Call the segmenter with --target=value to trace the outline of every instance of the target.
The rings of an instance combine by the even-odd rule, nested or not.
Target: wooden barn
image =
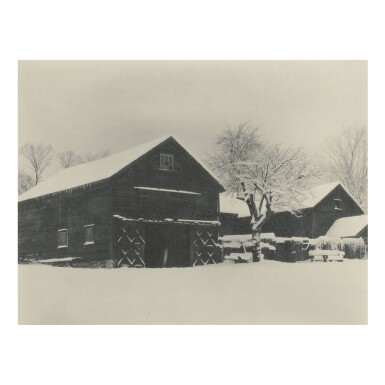
[[[326,234],[336,220],[340,218],[360,215],[364,214],[364,211],[340,181],[316,186],[309,191],[308,198],[302,202],[301,211],[301,215],[298,217],[287,211],[279,212],[274,213],[264,227],[263,231],[269,233],[274,233],[279,237],[303,237],[316,238]],[[250,227],[250,216],[245,216],[246,203],[241,202],[239,203],[245,206],[233,219],[233,224],[227,227],[225,234],[246,234],[251,232]],[[220,220],[224,222],[229,215],[229,204],[221,206]]]
[[[335,221],[340,218],[360,215],[364,214],[364,211],[340,181],[330,183],[317,186],[311,189],[308,198],[303,202],[301,208],[302,210],[300,218],[295,216],[289,212],[280,212],[274,213],[264,228],[264,232],[273,232],[280,237],[290,237],[294,236],[303,237],[316,238],[326,234]]]
[[[218,262],[221,258],[216,246],[219,228],[219,195],[224,189],[220,183],[204,165],[172,136],[161,138],[99,160],[64,169],[43,181],[19,197],[19,246],[19,259],[32,258],[40,260],[65,260],[75,258],[83,262],[100,261],[101,265],[105,264],[121,266],[156,267],[193,266]]]

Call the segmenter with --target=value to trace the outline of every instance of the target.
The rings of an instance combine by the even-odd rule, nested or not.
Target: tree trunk
[[[260,237],[261,233],[260,229],[256,229],[255,231],[253,228],[252,233],[252,244],[253,242],[252,250],[252,254],[253,262],[260,262],[261,258],[261,244]]]

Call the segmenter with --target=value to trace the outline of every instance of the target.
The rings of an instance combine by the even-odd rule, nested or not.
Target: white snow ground
[[[19,324],[367,324],[367,261],[357,260],[345,260],[344,262],[316,263],[307,262],[292,264],[270,261],[248,264],[236,264],[230,263],[190,268],[156,269],[81,269],[34,265],[19,265]]]

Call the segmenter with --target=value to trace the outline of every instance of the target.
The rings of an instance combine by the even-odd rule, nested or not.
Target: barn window
[[[58,231],[58,248],[63,248],[68,247],[68,230],[66,229],[61,229],[59,230]]]
[[[342,210],[341,207],[341,199],[334,199],[334,209],[337,210]]]
[[[89,225],[84,226],[85,230],[85,244],[83,245],[87,245],[94,244],[95,240],[95,225],[93,224]]]
[[[160,168],[161,170],[174,171],[174,159],[173,155],[161,154],[160,155]]]

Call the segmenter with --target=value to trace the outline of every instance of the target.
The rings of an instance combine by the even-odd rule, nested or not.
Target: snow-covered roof
[[[220,181],[215,176],[199,158],[191,153],[185,146],[181,144],[180,140],[175,139],[175,136],[164,136],[154,140],[129,149],[125,151],[111,155],[101,159],[64,169],[43,181],[23,194],[19,196],[19,202],[22,201],[82,186],[109,178],[157,146],[169,139],[172,138],[190,154],[220,185]]]
[[[315,207],[321,201],[338,186],[340,185],[351,198],[362,210],[363,213],[364,211],[357,202],[344,185],[339,181],[328,183],[316,186],[310,189],[306,197],[302,202],[300,207],[297,207],[297,209],[302,209]],[[220,194],[220,213],[238,214],[238,218],[243,217],[250,216],[250,212],[246,203],[236,198],[236,194],[226,192]]]
[[[315,206],[340,184],[342,185],[340,181],[337,181],[329,183],[326,184],[318,185],[310,189],[307,197],[302,203],[302,208],[308,208],[313,207]]]
[[[355,202],[357,206],[361,208],[362,212],[365,212],[341,181],[334,181],[326,184],[318,185],[310,189],[308,196],[302,203],[301,208],[309,208],[314,207],[320,202],[339,185],[340,185],[349,197]]]
[[[238,218],[250,216],[250,212],[248,207],[246,203],[236,198],[236,193],[225,192],[220,194],[220,213],[233,214],[237,214]]]
[[[328,231],[326,235],[332,237],[353,237],[360,233],[368,224],[368,215],[360,215],[358,216],[346,217],[337,219]]]

